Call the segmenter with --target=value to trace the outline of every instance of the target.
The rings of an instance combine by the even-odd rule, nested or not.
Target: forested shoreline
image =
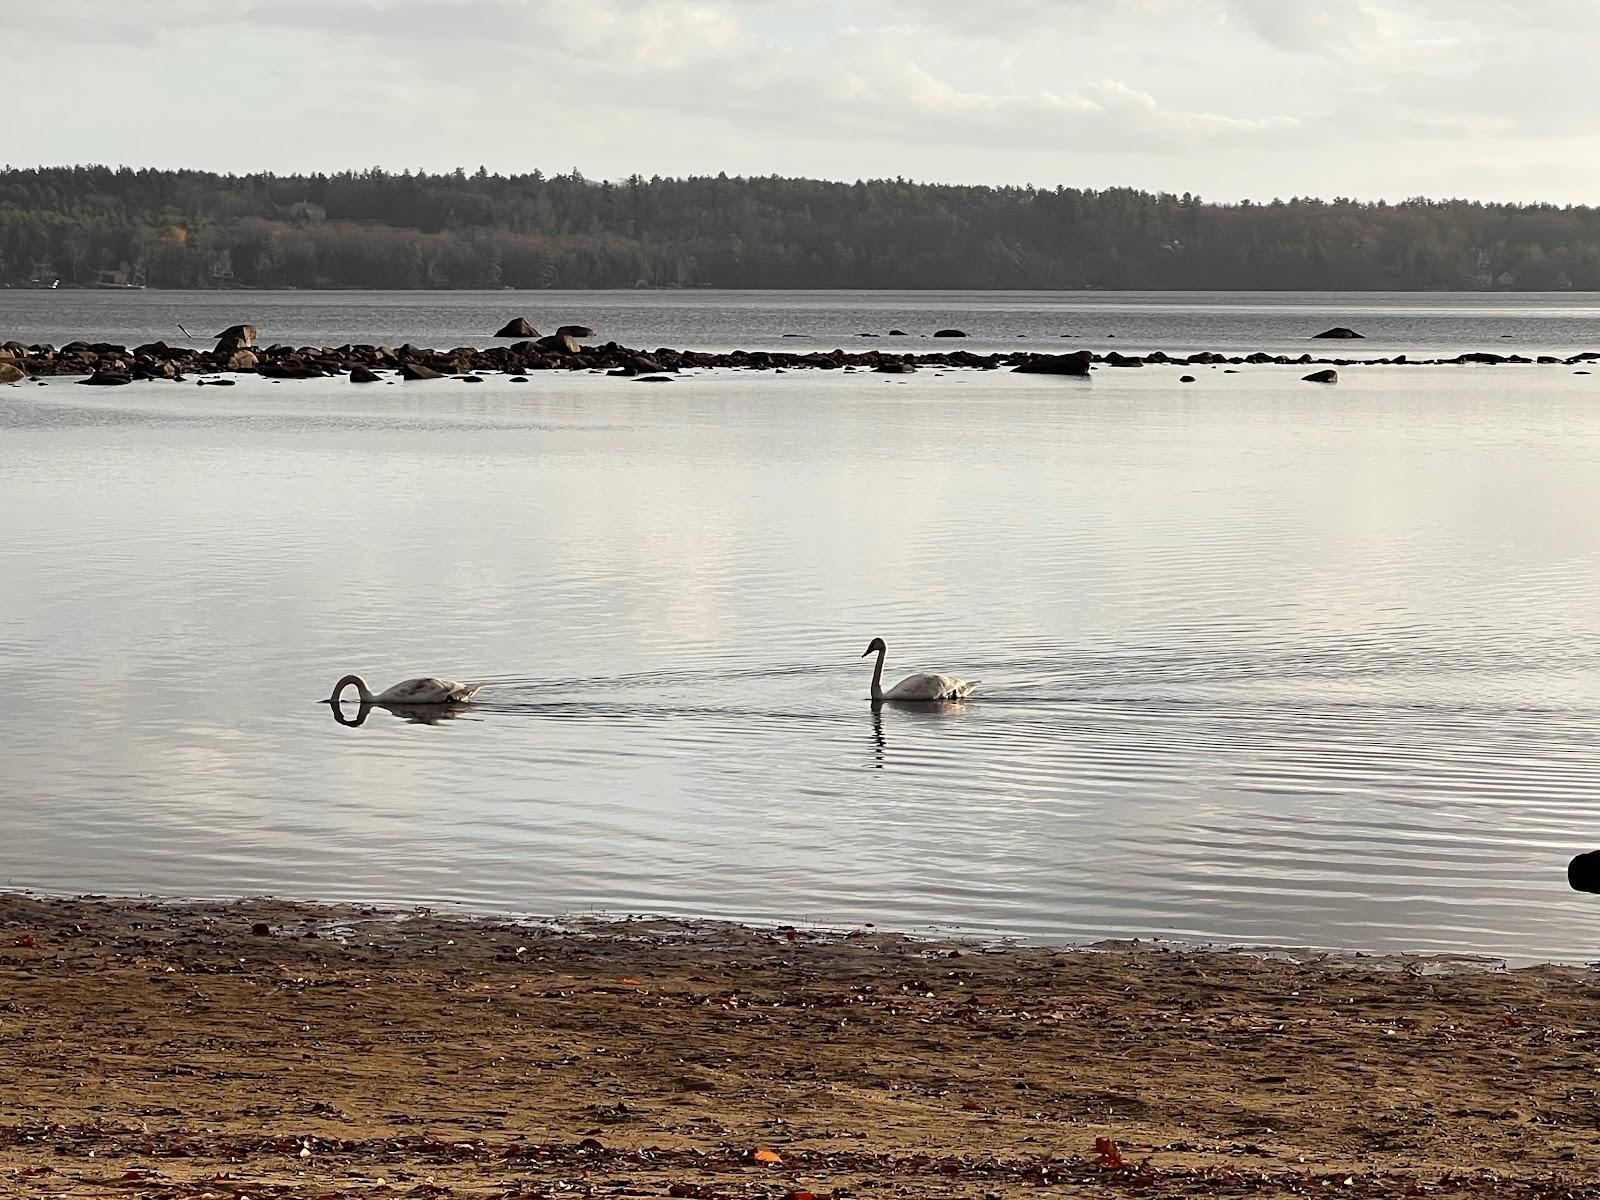
[[[1373,290],[1600,290],[1600,209],[1417,199],[1395,204],[1307,199],[1217,205],[1186,193],[939,185],[887,180],[841,183],[780,177],[589,180],[580,175],[357,172],[301,175],[220,175],[203,171],[64,167],[0,170],[0,285],[411,289],[703,287],[750,288]]]

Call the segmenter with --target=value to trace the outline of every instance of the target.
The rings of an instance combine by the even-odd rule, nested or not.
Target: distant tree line
[[[1217,205],[1194,196],[1116,189],[948,186],[886,180],[841,183],[781,177],[588,180],[581,175],[354,172],[289,176],[76,167],[0,170],[0,284],[85,286],[371,288],[377,289],[605,287],[1429,290],[1433,289],[1600,290],[1600,209],[1415,199],[1396,204],[1300,199]]]

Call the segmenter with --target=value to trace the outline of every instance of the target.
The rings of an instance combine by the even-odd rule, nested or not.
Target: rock
[[[1507,357],[1490,352],[1469,352],[1458,356],[1454,361],[1463,364],[1471,363],[1492,365],[1510,361]]]
[[[509,382],[523,384],[530,382],[529,377],[518,375],[510,378]]]
[[[573,355],[581,353],[582,349],[577,340],[570,335],[558,334],[541,338],[536,343],[536,347],[540,352],[549,353],[563,353]]]
[[[237,371],[254,369],[258,366],[259,358],[252,350],[240,348],[232,352],[222,364],[225,369]]]
[[[263,937],[270,936],[271,932],[270,926],[265,922],[257,922],[252,925],[250,933],[254,936]]]
[[[557,328],[555,336],[560,337],[569,337],[574,339],[591,338],[595,336],[595,331],[591,328],[580,325],[567,325]]]
[[[672,382],[671,376],[661,375],[642,375],[634,377],[633,381],[637,382],[656,383],[667,383]]]
[[[902,337],[909,336],[904,330],[892,329],[888,332],[888,336],[893,337]]]
[[[129,384],[131,380],[129,375],[118,371],[104,370],[97,370],[87,378],[77,381],[81,384],[99,386],[117,386]]]
[[[964,338],[968,336],[964,331],[958,329],[948,328],[935,331],[932,336],[936,338]]]
[[[380,377],[374,372],[365,366],[358,364],[351,368],[349,375],[349,381],[353,383],[372,383],[380,381]]]
[[[493,336],[503,338],[536,338],[540,336],[536,328],[524,318],[519,317],[509,322]]]
[[[914,363],[902,361],[887,361],[878,364],[874,369],[877,373],[900,374],[914,373],[917,369]]]
[[[1312,337],[1319,339],[1361,339],[1365,336],[1347,327],[1333,327]]]
[[[1041,354],[1032,356],[1029,360],[1015,367],[1014,372],[1019,373],[1076,376],[1088,376],[1090,372],[1090,355],[1086,350],[1072,353],[1057,355]]]
[[[1593,851],[1577,855],[1570,861],[1567,872],[1569,884],[1574,890],[1592,893],[1600,893],[1600,851]]]
[[[1333,384],[1338,382],[1338,375],[1336,370],[1330,368],[1318,371],[1303,377],[1303,381],[1325,384]]]
[[[0,384],[12,384],[22,382],[26,377],[26,373],[10,361],[0,361]]]
[[[229,327],[215,336],[220,341],[236,342],[240,346],[246,346],[253,345],[257,336],[257,329],[252,325],[240,324]]]
[[[482,383],[484,379],[475,375],[468,374],[460,377],[460,382],[467,383]]]
[[[422,364],[409,362],[403,364],[400,369],[400,375],[402,379],[410,381],[435,379],[444,378],[442,373]]]
[[[1196,382],[1196,378],[1191,375],[1182,375],[1179,380],[1180,383],[1192,383]]]
[[[196,381],[198,386],[213,386],[230,387],[235,386],[235,381],[230,379],[214,379],[212,380],[200,379]]]

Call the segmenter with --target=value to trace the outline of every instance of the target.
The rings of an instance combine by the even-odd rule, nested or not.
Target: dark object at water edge
[[[1336,370],[1329,368],[1309,374],[1303,377],[1303,381],[1324,384],[1334,384],[1338,382],[1339,377]]]
[[[1315,339],[1364,339],[1363,335],[1347,327],[1334,327],[1312,336]]]
[[[964,338],[968,336],[964,331],[958,329],[948,328],[935,331],[932,336],[936,338]]]
[[[1592,851],[1577,855],[1569,863],[1567,873],[1569,884],[1573,890],[1590,893],[1600,894],[1600,851]]]
[[[519,317],[509,322],[500,329],[494,336],[500,338],[536,338],[540,336],[537,330],[524,318]]]

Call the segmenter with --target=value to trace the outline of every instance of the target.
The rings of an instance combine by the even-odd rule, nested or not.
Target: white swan
[[[482,685],[467,685],[432,677],[409,679],[392,686],[374,696],[361,676],[349,674],[339,680],[327,702],[337,705],[346,686],[355,685],[362,704],[397,705],[458,704],[470,701]]]
[[[886,643],[880,638],[873,638],[862,657],[878,653],[871,685],[871,698],[874,703],[889,701],[935,701],[963,699],[971,695],[980,681],[965,681],[954,676],[932,673],[915,674],[907,677],[886,692],[882,688],[881,681],[886,652]]]

